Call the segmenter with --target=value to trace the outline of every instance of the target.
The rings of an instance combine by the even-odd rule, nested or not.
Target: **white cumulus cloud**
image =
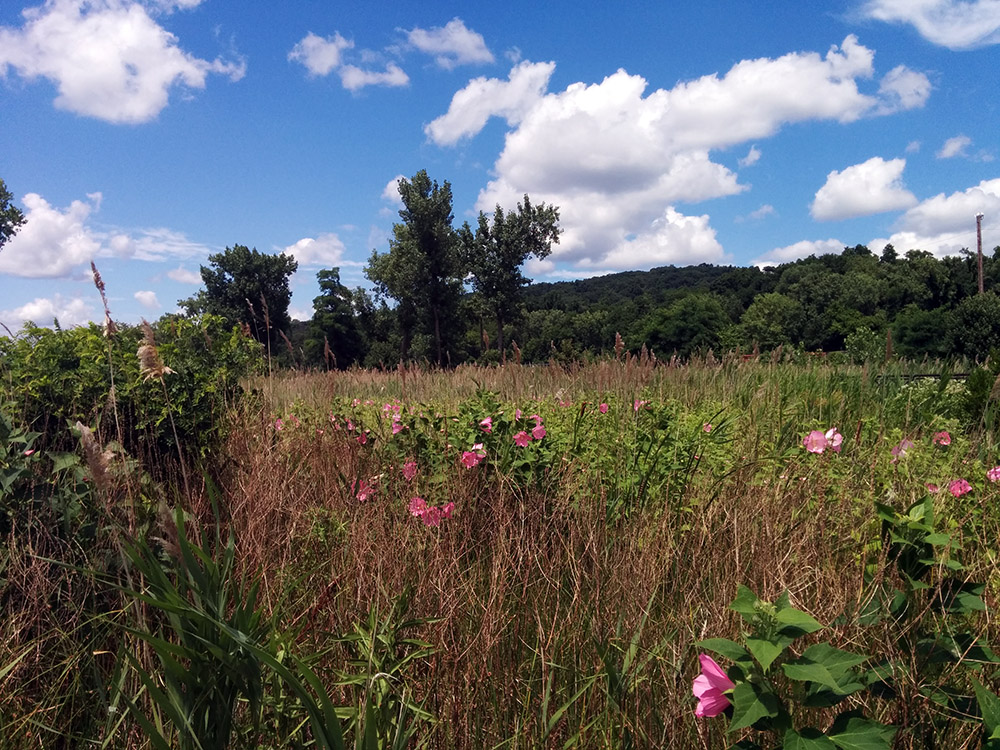
[[[926,39],[934,44],[956,50],[968,49],[1000,43],[1000,0],[871,0],[865,4],[863,11],[868,17],[887,22],[910,24]]]
[[[761,150],[755,145],[750,147],[750,149],[746,156],[738,160],[739,166],[744,167],[751,166],[757,163],[761,156]]]
[[[167,277],[175,281],[182,283],[199,285],[203,282],[200,272],[191,271],[179,265],[178,268],[167,271]]]
[[[334,266],[340,263],[346,247],[335,233],[322,234],[315,238],[304,238],[289,246],[283,248],[282,252],[295,258],[301,266]]]
[[[546,90],[555,66],[553,62],[543,63],[522,62],[511,70],[507,80],[481,77],[474,79],[454,95],[447,113],[435,119],[425,127],[425,132],[431,140],[439,145],[453,145],[463,138],[473,136],[480,132],[491,116],[503,117],[510,125],[517,125],[526,113],[539,101]]]
[[[390,61],[383,72],[363,69],[354,65],[344,65],[339,68],[338,73],[345,89],[354,92],[368,86],[375,85],[393,87],[400,87],[408,85],[410,77],[396,64]]]
[[[86,201],[74,200],[69,206],[62,209],[53,206],[36,192],[24,195],[25,222],[19,231],[0,251],[0,273],[33,278],[55,278],[69,275],[74,269],[96,257],[103,247],[87,224],[89,216],[100,207],[101,193],[89,194]]]
[[[144,290],[133,293],[134,298],[145,308],[152,311],[159,310],[161,306],[154,291]]]
[[[442,68],[450,70],[460,65],[490,63],[494,61],[493,55],[488,48],[482,35],[467,28],[461,19],[455,17],[443,27],[434,27],[430,29],[415,28],[406,32],[407,40],[412,46],[425,53],[434,56],[436,64]]]
[[[889,238],[878,238],[871,241],[869,247],[881,247],[890,242],[900,254],[916,249],[928,251],[938,256],[953,254],[964,248],[976,248],[976,213],[984,213],[984,245],[992,246],[1000,242],[988,242],[989,228],[996,225],[994,217],[1000,216],[1000,178],[985,180],[973,187],[947,195],[942,193],[927,199],[908,210],[896,223],[896,230]]]
[[[747,167],[760,156],[759,140],[773,135],[787,124],[823,120],[846,123],[922,104],[926,90],[908,71],[898,69],[878,83],[874,79],[874,53],[852,36],[823,53],[803,52],[738,62],[727,72],[680,83],[671,88],[648,91],[645,79],[620,69],[597,83],[574,82],[561,91],[547,92],[553,64],[521,62],[507,80],[476,78],[454,96],[447,112],[425,128],[431,140],[443,146],[477,134],[491,116],[505,118],[509,127],[502,152],[494,164],[494,177],[478,196],[476,209],[490,212],[496,204],[512,208],[524,194],[559,207],[563,234],[548,263],[591,269],[638,264],[701,262],[725,256],[706,215],[687,216],[677,205],[733,195],[746,190],[731,169],[713,160],[710,153],[746,143],[750,149],[741,161]]]
[[[945,159],[958,157],[966,155],[966,150],[972,143],[972,139],[965,135],[959,135],[954,137],[947,139],[940,150],[936,153],[936,157],[940,159]]]
[[[818,220],[835,220],[869,215],[908,208],[917,203],[917,198],[902,185],[902,173],[906,164],[905,159],[899,158],[887,161],[879,157],[874,157],[862,163],[829,173],[826,182],[817,192],[811,207],[811,215]]]
[[[779,265],[790,262],[813,255],[838,254],[842,252],[845,246],[839,239],[828,239],[826,240],[803,240],[790,245],[774,249],[752,261],[752,265],[760,267]]]
[[[649,268],[671,264],[712,263],[717,264],[726,262],[726,257],[721,244],[717,241],[715,231],[709,226],[709,216],[685,216],[672,207],[668,207],[662,216],[656,218],[645,231],[632,238],[626,238],[613,247],[607,254],[595,262],[602,268],[619,269]]]
[[[340,66],[342,52],[353,47],[353,42],[345,39],[337,32],[331,37],[324,38],[310,32],[296,44],[288,55],[288,61],[297,61],[304,65],[312,76],[324,76]]]
[[[124,0],[49,0],[43,6],[22,10],[25,23],[21,28],[0,27],[0,76],[12,67],[24,79],[44,78],[54,82],[58,91],[54,104],[61,109],[114,123],[142,123],[153,119],[167,106],[171,90],[179,85],[192,89],[204,89],[209,74],[223,74],[235,81],[245,75],[245,62],[217,59],[209,61],[198,58],[180,49],[177,38],[153,20],[141,3]],[[194,2],[168,4],[190,7]]]
[[[928,77],[924,74],[899,65],[883,77],[880,83],[879,92],[882,100],[878,110],[878,114],[891,114],[898,111],[915,109],[923,106],[930,97],[932,86]]]
[[[29,320],[39,325],[51,326],[56,318],[62,327],[81,325],[97,319],[94,305],[80,298],[66,298],[57,293],[51,298],[37,298],[15,309],[0,311],[0,320],[12,330],[16,330]]]

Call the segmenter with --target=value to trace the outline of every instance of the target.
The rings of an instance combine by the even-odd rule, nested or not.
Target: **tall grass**
[[[772,600],[787,589],[794,604],[826,624],[848,615],[832,637],[836,645],[891,648],[888,626],[863,629],[848,624],[867,595],[865,571],[876,564],[880,528],[873,501],[905,505],[926,493],[927,470],[950,476],[970,474],[996,458],[991,435],[959,429],[959,415],[947,394],[907,376],[930,369],[897,364],[878,370],[816,362],[707,360],[684,364],[629,357],[574,366],[460,367],[448,372],[406,366],[387,371],[278,375],[256,384],[259,397],[233,410],[219,475],[221,519],[198,494],[183,501],[203,525],[217,523],[233,541],[232,576],[258,581],[256,610],[279,631],[295,634],[294,650],[317,655],[307,665],[348,724],[348,741],[444,748],[631,747],[721,747],[730,742],[719,723],[694,719],[691,691],[700,638],[738,636],[740,623],[728,606],[739,583]],[[542,414],[553,446],[581,443],[582,449],[547,455],[544,481],[523,481],[490,461],[466,470],[452,452],[418,490],[431,504],[455,503],[456,513],[437,527],[426,527],[406,509],[417,489],[403,478],[388,429],[372,415],[394,398],[415,410],[453,415],[488,392],[506,409]],[[23,735],[51,723],[47,738],[110,734],[103,719],[74,730],[67,695],[88,696],[108,714],[98,686],[73,690],[72,660],[90,647],[105,691],[129,642],[94,648],[77,623],[58,624],[8,594],[0,639],[0,734],[10,746],[54,746]],[[978,492],[960,500],[938,496],[971,553],[970,573],[997,586],[998,494],[982,481]],[[947,426],[956,435],[954,450],[890,465],[891,446]],[[897,704],[866,697],[864,707],[875,716],[905,726],[935,714],[934,706]],[[50,586],[61,575],[37,561],[60,556],[14,544],[8,554],[22,578],[32,574]],[[801,449],[804,432],[836,425],[846,437],[842,454],[813,456]],[[637,461],[644,416],[635,400],[652,402],[665,442]],[[329,420],[332,411],[342,418],[358,399],[357,415],[383,431],[366,445]],[[24,688],[29,647],[51,658],[52,690]],[[958,724],[939,733],[939,747],[972,747],[975,727]],[[112,747],[144,746],[133,722],[114,729]],[[898,747],[925,747],[925,737],[901,731]],[[235,722],[249,722],[251,706],[233,698]],[[146,653],[147,691],[159,684],[152,655]],[[359,500],[356,481],[363,478],[375,487],[375,493]],[[638,498],[644,498],[618,513],[620,497]],[[596,429],[599,403],[612,406]],[[996,643],[998,629],[989,621],[985,633]],[[256,732],[257,747],[276,741]],[[34,597],[26,580],[16,590]],[[62,647],[42,646],[55,636]]]

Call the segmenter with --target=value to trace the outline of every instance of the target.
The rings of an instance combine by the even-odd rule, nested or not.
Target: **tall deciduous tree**
[[[11,202],[14,196],[10,193],[2,179],[0,179],[0,249],[15,235],[26,219],[21,210]]]
[[[473,288],[479,297],[481,305],[490,312],[497,325],[497,344],[502,360],[505,356],[504,324],[513,318],[521,299],[522,288],[530,282],[521,274],[521,267],[531,256],[542,260],[551,253],[551,244],[558,243],[561,230],[558,226],[559,213],[557,208],[543,203],[533,207],[527,194],[514,212],[507,213],[497,204],[491,221],[480,211],[477,230],[473,233],[468,222],[458,231],[466,266],[471,274]]]
[[[389,252],[381,254],[374,250],[365,273],[374,284],[378,295],[396,300],[402,335],[402,357],[407,358],[414,328],[419,325],[429,332],[435,343],[435,357],[438,365],[445,365],[451,327],[461,294],[463,270],[456,233],[453,227],[451,184],[446,181],[440,186],[429,178],[425,170],[421,170],[411,180],[401,179],[398,186],[403,205],[399,213],[401,222],[395,224]]]
[[[297,270],[298,264],[294,258],[285,254],[275,255],[262,253],[237,244],[221,253],[208,256],[209,266],[201,266],[201,275],[205,288],[190,299],[178,301],[190,314],[205,313],[220,315],[234,323],[246,323],[258,341],[274,344],[277,331],[287,331],[291,323],[288,311],[291,295],[288,278]]]
[[[310,337],[307,343],[307,353],[313,361],[325,361],[329,355],[334,362],[324,362],[328,367],[332,365],[342,369],[363,359],[363,339],[354,308],[354,296],[349,288],[341,283],[339,268],[321,270],[316,274],[321,294],[313,299],[314,314],[310,324]]]

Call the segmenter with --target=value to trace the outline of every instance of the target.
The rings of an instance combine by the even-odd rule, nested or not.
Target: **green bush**
[[[18,418],[39,434],[39,449],[72,450],[71,437],[64,426],[79,421],[86,425],[96,425],[104,442],[115,438],[129,454],[141,457],[173,456],[177,453],[176,441],[188,455],[205,458],[222,439],[226,410],[243,392],[241,380],[261,367],[260,345],[214,315],[198,319],[166,317],[152,327],[160,357],[171,370],[162,380],[143,378],[137,353],[144,334],[140,326],[123,326],[108,338],[97,324],[65,330],[51,330],[28,323],[15,338],[0,338],[0,396],[14,405]]]

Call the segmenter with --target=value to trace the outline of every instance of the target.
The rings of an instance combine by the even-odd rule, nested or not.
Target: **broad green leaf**
[[[974,679],[973,685],[985,729],[984,735],[991,741],[995,739],[1000,740],[1000,698],[982,685],[979,681]],[[995,745],[1000,748],[1000,741]]]
[[[786,676],[794,680],[817,683],[836,693],[842,694],[846,691],[854,692],[857,682],[856,675],[851,671],[853,667],[865,661],[867,657],[835,648],[826,643],[822,643],[809,647],[799,658],[782,665]]]
[[[732,640],[721,638],[712,638],[700,641],[696,644],[698,647],[703,648],[721,655],[735,662],[750,662],[750,655],[747,650]]]
[[[786,647],[786,644],[774,642],[769,640],[760,638],[748,637],[746,640],[747,647],[762,668],[766,673],[774,660],[779,657]]]
[[[870,720],[856,716],[841,716],[830,729],[827,736],[833,741],[840,750],[890,750],[893,738],[898,728],[889,726]]]
[[[834,743],[819,730],[812,728],[806,728],[798,732],[794,730],[789,730],[785,733],[782,746],[783,750],[836,750]]]
[[[776,614],[777,622],[782,625],[781,632],[794,636],[811,633],[822,629],[823,625],[821,624],[811,616],[801,611],[794,608],[789,607],[779,610]]]
[[[746,621],[751,622],[756,613],[756,606],[760,600],[755,593],[741,583],[738,587],[737,595],[731,604],[729,608],[743,616]]]
[[[749,727],[759,720],[766,717],[773,717],[778,715],[778,702],[774,695],[769,692],[765,692],[751,683],[744,682],[738,684],[732,693],[733,714],[729,728],[730,732]]]

